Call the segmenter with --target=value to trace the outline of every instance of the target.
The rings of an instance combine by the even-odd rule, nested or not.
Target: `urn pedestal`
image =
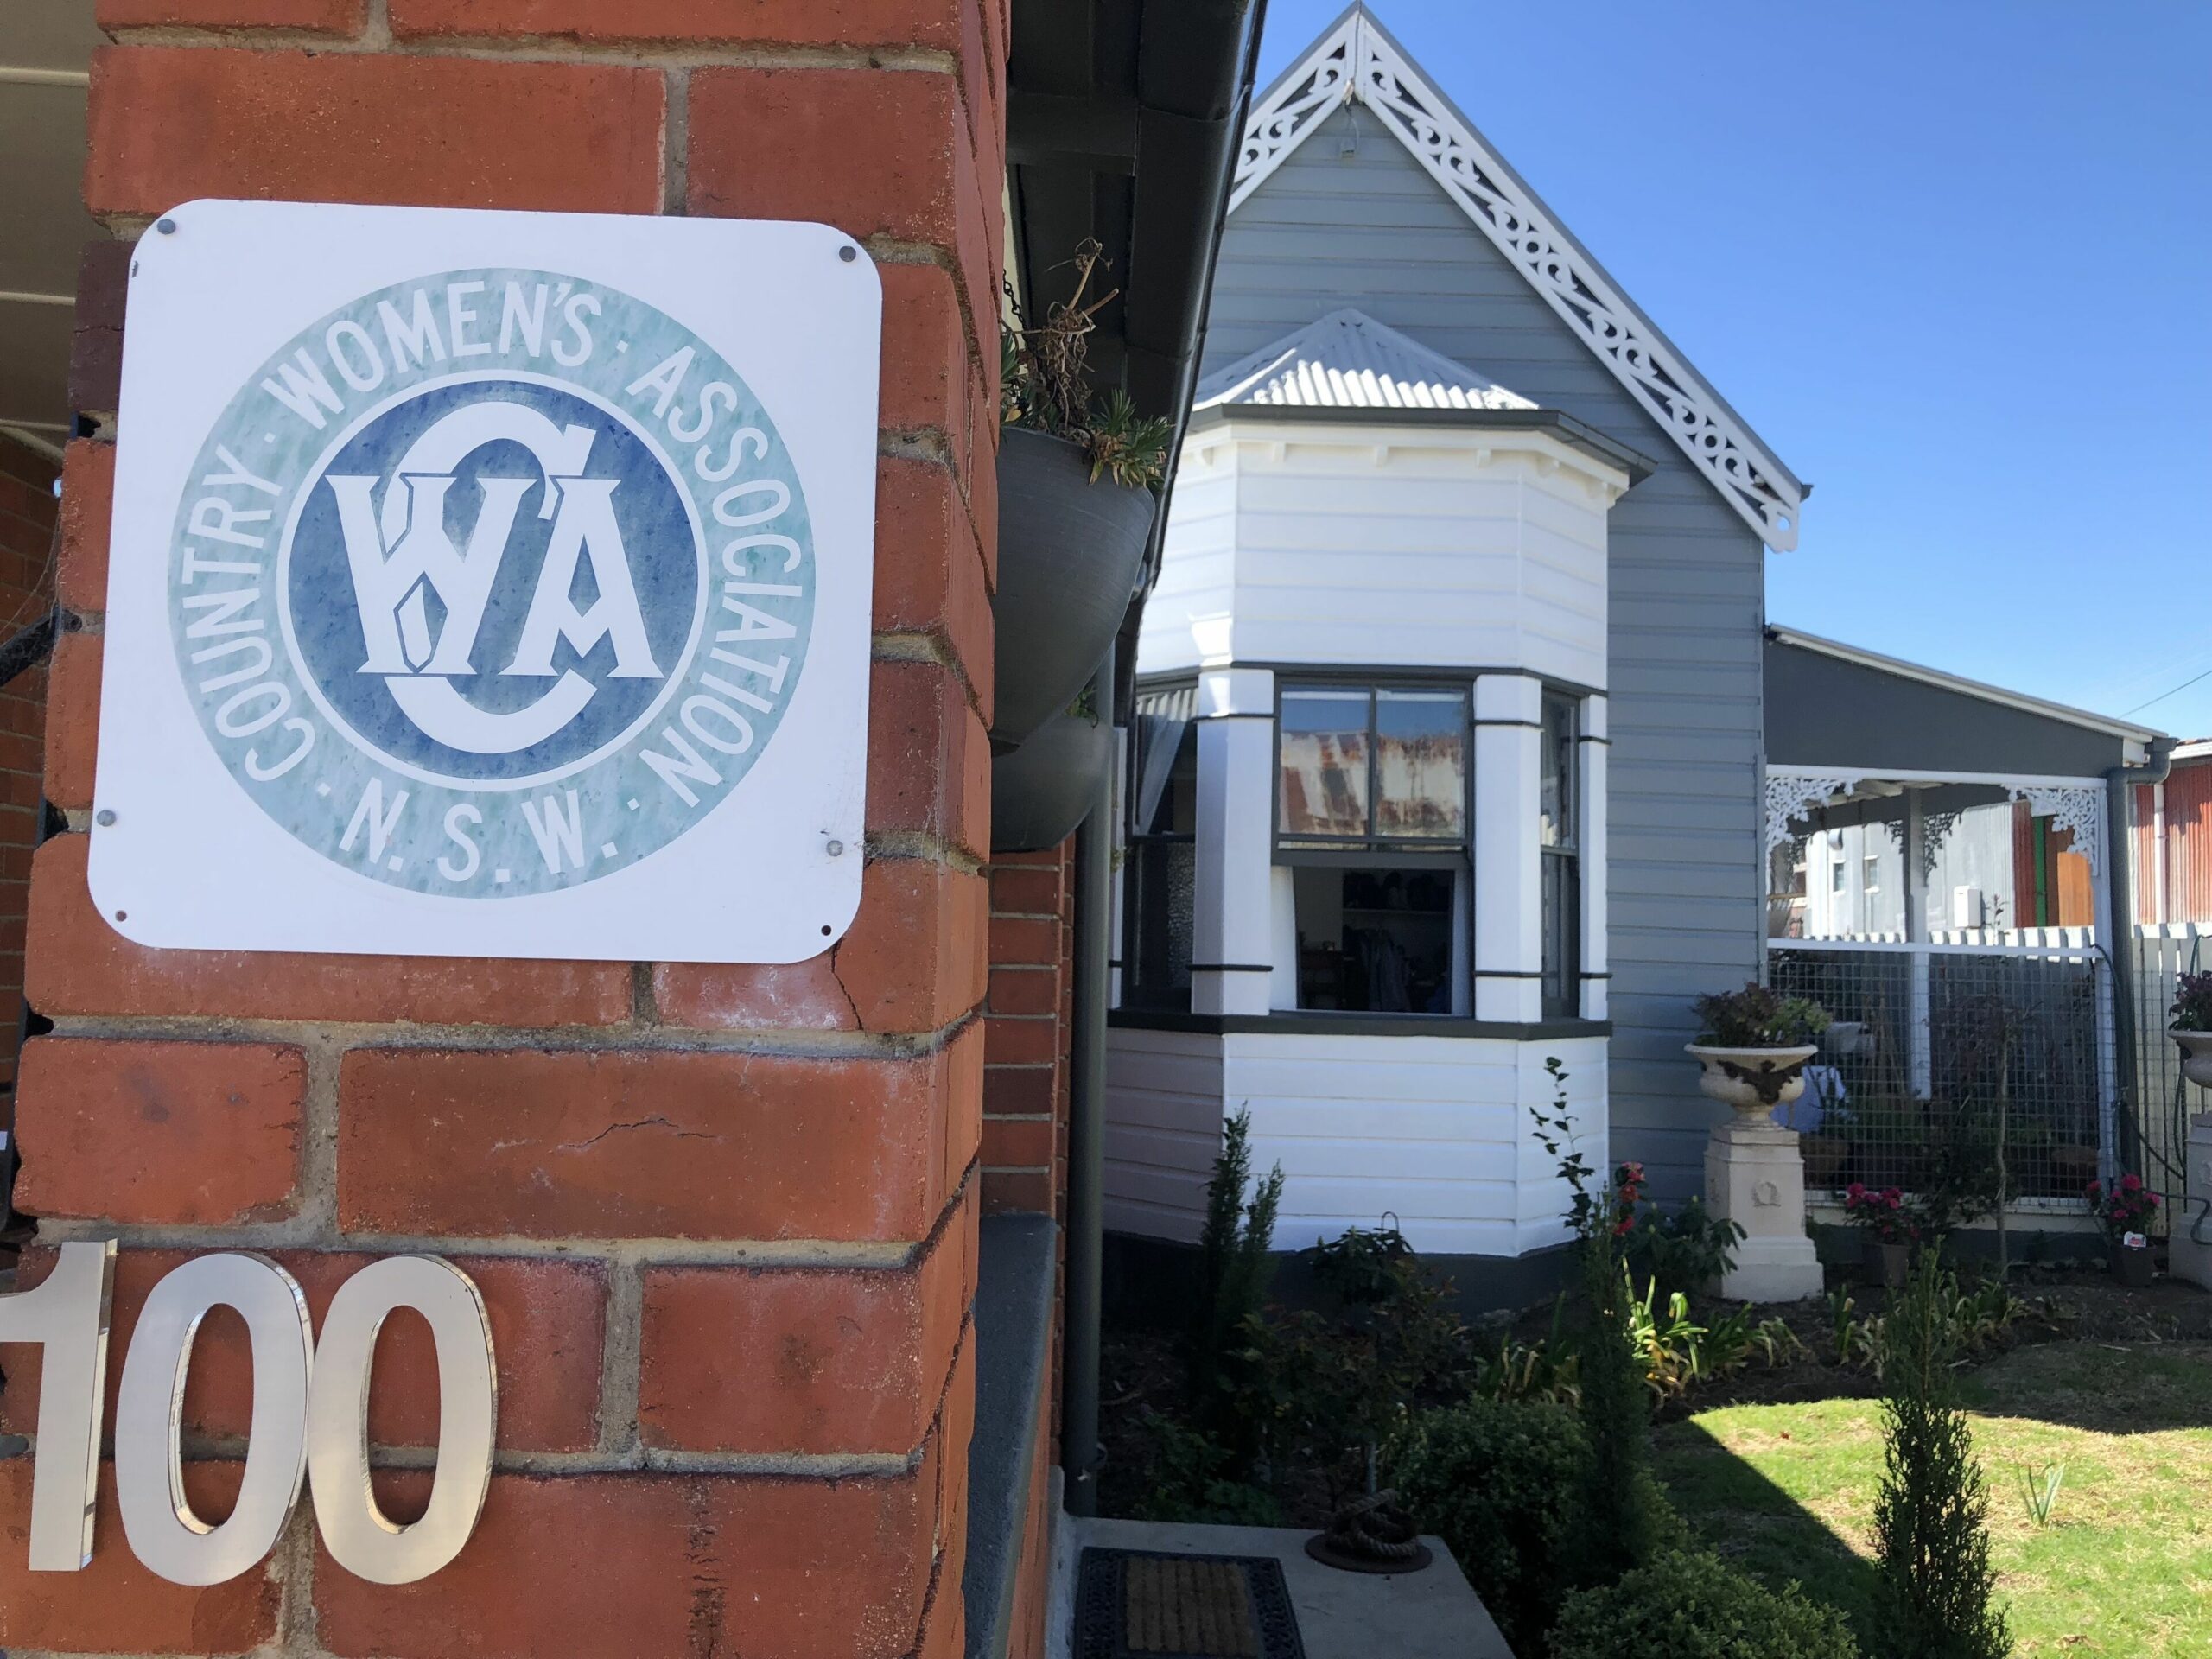
[[[1723,1275],[1719,1289],[1724,1296],[1757,1302],[1796,1300],[1821,1294],[1824,1279],[1813,1240],[1807,1233],[1803,1168],[1796,1133],[1765,1120],[1740,1116],[1714,1129],[1706,1155],[1706,1203],[1710,1212],[1734,1220],[1745,1232],[1735,1249],[1736,1265]]]
[[[2212,1241],[2212,1220],[2206,1219],[2205,1201],[2212,1201],[2212,1111],[2192,1116],[2185,1155],[2186,1188],[2191,1202],[2173,1206],[2169,1215],[2169,1271],[2174,1275],[2212,1290],[2212,1242],[2199,1242],[2191,1235],[2201,1230],[2209,1241]]]

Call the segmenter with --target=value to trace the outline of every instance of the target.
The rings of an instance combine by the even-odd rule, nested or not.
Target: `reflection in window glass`
[[[1365,691],[1286,690],[1280,709],[1281,738],[1280,813],[1281,834],[1290,836],[1360,839],[1369,835],[1369,696]]]
[[[1540,835],[1541,846],[1573,849],[1576,843],[1573,808],[1576,735],[1574,703],[1562,698],[1547,696],[1542,705]]]
[[[1456,690],[1377,690],[1376,708],[1376,836],[1385,837],[1460,839],[1464,836],[1465,808],[1465,695]]]

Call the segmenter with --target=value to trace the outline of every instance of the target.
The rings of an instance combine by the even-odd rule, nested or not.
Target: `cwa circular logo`
[[[635,863],[694,829],[736,786],[772,739],[802,675],[814,610],[815,565],[805,500],[771,416],[728,364],[674,318],[604,285],[537,270],[448,271],[366,293],[287,341],[234,397],[204,442],[176,518],[168,607],[178,664],[203,730],[233,778],[291,836],[349,871],[413,892],[490,899],[568,889]]]

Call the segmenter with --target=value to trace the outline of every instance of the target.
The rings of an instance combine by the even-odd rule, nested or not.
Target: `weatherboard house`
[[[1124,1241],[1192,1241],[1224,1115],[1249,1109],[1255,1165],[1287,1172],[1279,1247],[1391,1217],[1421,1250],[1499,1263],[1559,1243],[1565,1193],[1529,1130],[1529,1108],[1553,1101],[1554,1058],[1588,1153],[1642,1159],[1662,1196],[1696,1190],[1714,1114],[1683,1053],[1697,994],[1739,986],[1762,971],[1764,556],[1794,545],[1804,486],[1366,10],[1355,5],[1256,101],[1239,157],[1160,579],[1143,614],[1128,779],[1118,997],[1109,1038],[1106,1224]]]

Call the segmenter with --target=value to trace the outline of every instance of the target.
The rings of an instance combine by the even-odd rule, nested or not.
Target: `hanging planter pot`
[[[2212,1090],[2212,1031],[2187,1030],[2175,1027],[2169,1029],[2168,1034],[2183,1051],[2183,1072],[2187,1080],[2203,1090]]]
[[[995,855],[1041,850],[1056,847],[1079,826],[1094,801],[1096,785],[1111,764],[1114,747],[1111,728],[1092,713],[1064,712],[1046,721],[1020,747],[995,757],[992,770],[992,849]]]
[[[1159,503],[1151,490],[1090,478],[1090,461],[1077,443],[1020,428],[1003,428],[998,460],[999,553],[994,608],[996,645],[994,748],[1002,752],[1021,744],[1077,697],[1122,622],[1139,574]]]

